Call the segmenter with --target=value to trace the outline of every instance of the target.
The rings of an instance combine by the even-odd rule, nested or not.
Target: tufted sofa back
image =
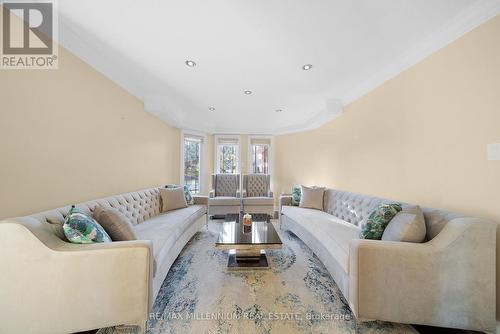
[[[136,225],[161,213],[161,200],[159,188],[151,188],[113,196],[82,203],[75,203],[76,207],[90,214],[93,212],[98,205],[117,209],[129,218],[132,223]],[[42,222],[63,222],[71,207],[71,205],[35,214],[30,216]]]
[[[243,186],[246,191],[246,197],[265,197],[269,196],[270,184],[270,175],[262,174],[249,174],[243,176]]]
[[[343,220],[355,225],[359,225],[368,218],[373,209],[385,201],[384,199],[343,191],[332,189],[326,189],[324,197],[324,211]]]
[[[215,195],[216,197],[220,196],[225,197],[237,197],[237,193],[240,188],[240,174],[213,174],[212,177],[212,184],[215,191]]]
[[[368,217],[373,210],[379,205],[385,202],[395,202],[400,203],[404,206],[411,205],[400,201],[392,200],[343,191],[332,189],[326,189],[324,197],[324,211],[343,220],[355,225],[360,226]],[[427,231],[427,240],[433,239],[446,225],[450,221],[457,218],[462,218],[465,216],[443,210],[422,207],[425,219]]]

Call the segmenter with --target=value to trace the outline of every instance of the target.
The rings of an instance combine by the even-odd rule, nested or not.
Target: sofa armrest
[[[209,194],[209,198],[214,198],[215,196],[215,190],[213,189],[211,190],[210,190]]]
[[[371,240],[352,240],[350,244],[349,285],[349,303],[356,316],[363,320],[375,319],[406,323],[435,325],[458,328],[491,330],[495,328],[495,270],[496,224],[473,218],[458,218],[450,221],[436,237],[430,241],[422,244]],[[385,307],[393,304],[396,307]]]
[[[279,204],[280,214],[281,212],[281,207],[284,206],[290,206],[292,203],[292,196],[287,194],[284,194],[279,197]]]
[[[152,254],[152,246],[150,241],[132,241],[81,245],[67,243],[50,234],[44,224],[32,218],[23,218],[23,221],[11,220],[0,222],[0,268],[10,268],[0,275],[0,312],[10,315],[2,320],[2,328],[8,332],[25,333],[34,331],[55,333],[74,332],[123,324],[142,324],[146,321],[151,304]],[[25,320],[28,315],[30,322]],[[68,315],[61,318],[61,314]]]
[[[193,195],[194,203],[194,204],[201,205],[208,205],[208,196],[197,195]]]

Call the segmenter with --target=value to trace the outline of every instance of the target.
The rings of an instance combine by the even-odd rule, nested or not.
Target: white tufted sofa
[[[144,332],[149,311],[172,264],[184,246],[207,221],[207,197],[195,196],[195,205],[161,214],[161,198],[158,187],[81,203],[75,206],[91,214],[98,205],[116,208],[130,218],[139,240],[107,243],[79,245],[65,242],[61,225],[71,206],[69,206],[27,216],[0,221],[0,311],[1,316],[0,333],[68,333],[125,324],[130,325],[140,325]]]
[[[328,188],[325,193],[323,211],[290,206],[292,196],[285,195],[280,197],[280,227],[284,230],[290,230],[307,244],[327,268],[339,287],[358,320],[378,320],[486,331],[495,331],[495,274],[496,224],[476,218],[465,217],[445,211],[428,208],[423,208],[427,230],[427,240],[423,243],[409,243],[359,239],[360,226],[376,206],[387,200]]]

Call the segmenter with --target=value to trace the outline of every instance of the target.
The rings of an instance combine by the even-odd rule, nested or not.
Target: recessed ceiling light
[[[275,111],[276,113],[280,113],[284,110],[280,109],[276,109]]]
[[[215,108],[213,107],[209,107],[209,111],[215,111]]]
[[[196,66],[196,62],[195,62],[191,60],[186,60],[185,63],[188,67],[194,67]]]
[[[252,91],[248,90],[246,90],[245,89],[244,94],[248,95],[252,94]]]
[[[308,70],[312,69],[313,66],[310,64],[307,64],[303,65],[302,69],[304,70]]]

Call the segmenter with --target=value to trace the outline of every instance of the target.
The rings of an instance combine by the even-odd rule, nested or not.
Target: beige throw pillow
[[[325,188],[323,187],[314,187],[312,188],[304,186],[301,186],[301,196],[299,204],[299,207],[304,208],[309,208],[314,209],[323,210],[323,200]]]
[[[387,226],[382,236],[382,240],[389,241],[412,242],[419,243],[424,241],[426,234],[426,226],[423,212],[419,206],[411,206],[403,208],[403,210],[397,213]]]
[[[187,207],[187,204],[183,188],[179,187],[180,188],[160,188],[160,192],[163,205],[161,211],[166,212],[173,210]]]
[[[133,230],[132,224],[128,218],[122,213],[114,208],[97,206],[94,211],[93,217],[104,229],[108,234],[112,241],[121,241],[136,240],[137,238]]]
[[[62,222],[59,218],[52,217],[48,217],[47,216],[46,221],[52,228],[54,234],[62,240],[68,242],[69,242],[64,233],[63,227],[64,223],[64,219]]]

